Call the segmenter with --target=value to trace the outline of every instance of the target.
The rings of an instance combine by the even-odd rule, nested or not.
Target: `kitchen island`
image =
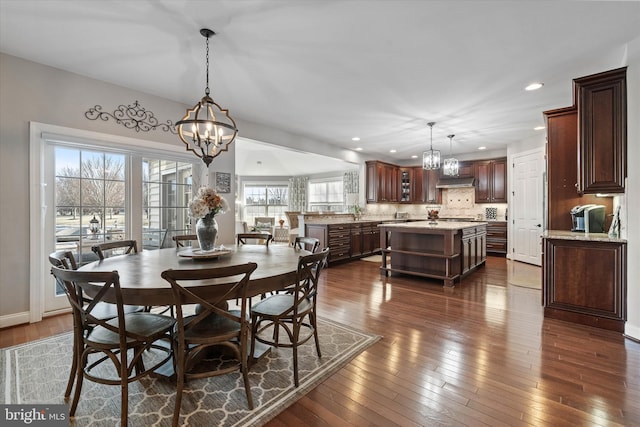
[[[455,281],[468,274],[484,264],[486,260],[486,222],[436,222],[422,221],[405,223],[379,225],[380,231],[380,242],[383,254],[381,269],[382,274],[402,273],[443,280],[444,286],[453,287]],[[386,255],[390,255],[390,263],[387,263]]]

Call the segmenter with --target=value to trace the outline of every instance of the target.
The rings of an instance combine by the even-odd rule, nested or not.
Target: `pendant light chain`
[[[209,80],[209,36],[207,36],[206,39],[206,84],[205,93],[208,97],[210,95]]]

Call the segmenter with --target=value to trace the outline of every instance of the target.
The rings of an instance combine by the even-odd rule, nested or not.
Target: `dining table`
[[[115,256],[92,262],[80,267],[81,271],[118,271],[123,303],[127,305],[152,306],[174,305],[174,295],[170,284],[160,276],[163,271],[169,269],[203,269],[229,266],[253,262],[257,263],[257,268],[252,272],[247,289],[247,296],[251,297],[283,289],[295,282],[299,257],[311,254],[310,251],[283,245],[232,245],[209,252],[188,248],[168,248],[153,250],[146,250],[136,253]],[[197,286],[199,297],[215,299],[224,294],[227,288],[219,281],[211,280],[204,282],[194,281],[190,283],[183,283],[184,287]],[[157,375],[173,379],[175,374],[171,361],[167,363],[155,371]],[[257,361],[269,353],[270,346],[258,344],[252,357]],[[112,289],[103,295],[103,301],[115,303],[115,294]],[[96,294],[102,286],[96,285]]]
[[[299,256],[312,254],[306,250],[283,245],[230,245],[211,252],[206,252],[190,248],[168,248],[153,250],[144,250],[138,253],[111,257],[89,263],[78,269],[82,271],[118,271],[121,291],[124,304],[130,305],[153,306],[172,305],[174,297],[170,284],[160,277],[163,271],[169,269],[203,269],[236,265],[252,262],[257,263],[257,268],[251,275],[247,290],[247,296],[255,296],[282,289],[295,282]],[[104,296],[105,302],[115,302],[115,296],[112,291]],[[216,297],[216,286],[210,286],[207,293],[212,297]],[[193,282],[192,286],[202,286],[202,283]],[[211,280],[210,285],[217,284]]]

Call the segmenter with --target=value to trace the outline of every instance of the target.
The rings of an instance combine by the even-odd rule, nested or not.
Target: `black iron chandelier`
[[[228,149],[229,145],[234,141],[238,131],[235,122],[228,114],[228,110],[223,109],[210,97],[209,78],[209,38],[216,33],[209,29],[201,29],[200,34],[206,38],[206,82],[205,95],[192,109],[187,109],[184,117],[176,123],[179,137],[186,146],[187,150],[192,152],[203,160],[208,168],[213,159]]]

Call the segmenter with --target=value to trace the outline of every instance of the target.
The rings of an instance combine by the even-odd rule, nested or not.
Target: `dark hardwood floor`
[[[380,276],[377,263],[361,261],[335,266],[325,270],[319,297],[319,315],[383,336],[382,340],[358,356],[344,368],[311,391],[267,424],[271,426],[336,426],[369,425],[389,426],[486,425],[543,425],[556,426],[571,425],[640,426],[640,345],[617,333],[544,318],[540,290],[508,284],[512,275],[524,275],[524,283],[537,281],[540,269],[500,258],[489,257],[486,266],[465,279],[453,289],[445,289],[439,282],[405,276],[386,278]],[[0,348],[70,330],[70,315],[52,317],[36,324],[8,328],[0,331]]]

